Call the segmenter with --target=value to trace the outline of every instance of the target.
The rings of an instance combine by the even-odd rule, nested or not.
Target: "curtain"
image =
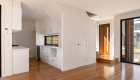
[[[134,20],[132,19],[128,20],[125,20],[125,61],[127,62],[131,62],[131,64],[134,60]]]

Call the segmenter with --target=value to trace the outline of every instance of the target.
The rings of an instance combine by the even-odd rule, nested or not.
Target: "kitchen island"
[[[20,46],[14,46],[16,47],[12,47],[13,53],[13,74],[23,73],[24,72],[28,72],[29,70],[29,52],[30,48],[28,48]]]

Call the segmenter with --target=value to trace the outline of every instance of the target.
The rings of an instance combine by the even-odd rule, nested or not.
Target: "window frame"
[[[44,36],[44,41],[45,45],[55,46],[59,46],[59,35],[52,35],[50,36]],[[58,36],[58,45],[54,44],[52,44],[53,38],[54,37],[55,37]],[[50,37],[51,37],[51,44],[47,44],[47,39],[45,38]]]

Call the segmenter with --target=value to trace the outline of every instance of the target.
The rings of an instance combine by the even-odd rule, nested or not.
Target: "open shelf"
[[[56,59],[57,55],[57,49],[53,48],[51,48],[50,51],[50,55],[51,57],[55,57]]]

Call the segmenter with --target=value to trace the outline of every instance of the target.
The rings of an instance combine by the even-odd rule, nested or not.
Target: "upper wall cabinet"
[[[54,23],[55,24],[47,25],[43,25],[43,34],[49,34],[60,33],[60,30],[61,28],[58,24]]]
[[[22,9],[20,8],[13,7],[12,21],[12,28],[13,32],[17,32],[21,30],[22,30]]]

